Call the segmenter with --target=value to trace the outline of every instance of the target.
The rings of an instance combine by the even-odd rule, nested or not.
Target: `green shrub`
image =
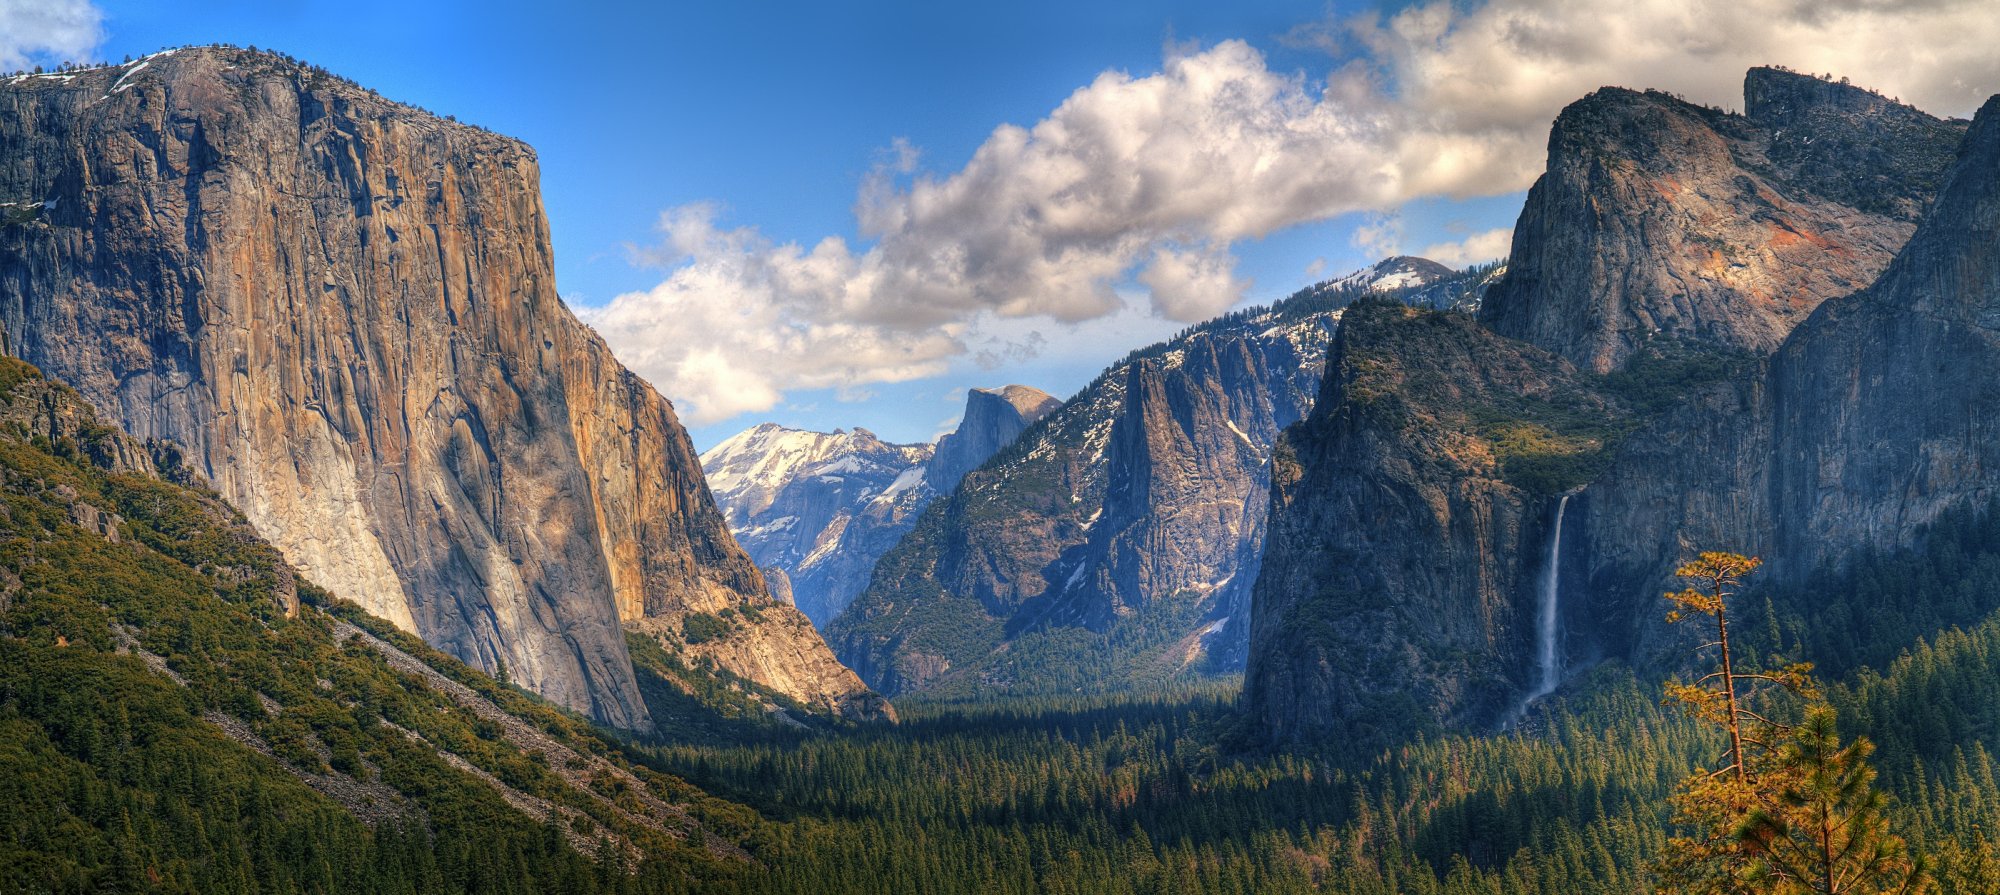
[[[682,621],[682,631],[684,642],[694,645],[724,638],[733,630],[733,623],[715,614],[696,612],[685,616]]]

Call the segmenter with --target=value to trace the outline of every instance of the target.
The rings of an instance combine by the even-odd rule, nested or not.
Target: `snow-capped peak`
[[[1370,292],[1385,292],[1430,284],[1455,274],[1450,268],[1431,260],[1413,256],[1393,256],[1326,284],[1332,288],[1358,287]]]
[[[862,428],[822,433],[763,423],[729,438],[699,456],[712,492],[725,507],[753,491],[774,492],[794,481],[817,476],[833,476],[863,472],[887,472],[891,478],[895,472],[929,458],[930,448],[925,445],[895,445],[883,443],[872,433]]]

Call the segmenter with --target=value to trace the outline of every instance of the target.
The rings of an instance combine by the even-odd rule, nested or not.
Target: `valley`
[[[1217,307],[1182,301],[1171,337],[1098,349],[1114,360],[1067,396],[1035,388],[1020,344],[957,367],[856,334],[875,325],[978,343],[942,286],[888,312],[857,297],[895,262],[894,177],[911,177],[909,219],[956,185],[884,164],[857,211],[875,244],[842,287],[848,355],[893,354],[893,376],[839,383],[832,412],[779,397],[729,416],[658,390],[714,370],[624,342],[630,325],[561,293],[538,153],[523,142],[409,105],[285,53],[216,44],[0,80],[0,893],[1297,893],[1459,895],[1679,892],[1979,894],[2000,889],[2000,431],[2000,96],[1960,120],[1839,80],[1761,65],[1743,75],[1740,114],[1659,91],[1609,87],[1566,97],[1502,258],[1387,256],[1259,304],[1238,284]],[[661,216],[673,252],[771,250],[774,291],[842,269],[843,245],[774,244]],[[870,414],[931,414],[870,397],[937,368],[984,382],[945,392],[957,414],[929,441],[885,441]],[[1129,278],[1172,302],[1192,248],[1175,244]],[[1006,304],[966,319],[1045,318],[1085,333],[1084,322]],[[773,329],[791,352],[826,333],[788,322]],[[1819,883],[1784,857],[1819,845]],[[687,257],[670,277],[717,275]]]

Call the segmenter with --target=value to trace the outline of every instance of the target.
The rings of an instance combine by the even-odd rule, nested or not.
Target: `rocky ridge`
[[[1591,373],[1619,369],[1653,337],[1687,337],[1718,347],[1766,355],[1822,301],[1866,287],[1879,275],[1907,239],[1948,165],[1964,127],[1858,88],[1770,68],[1757,68],[1745,76],[1746,113],[1739,116],[1688,103],[1666,94],[1606,88],[1567,107],[1552,127],[1547,171],[1532,188],[1515,231],[1509,270],[1480,310],[1481,320],[1496,332],[1553,350]]]
[[[1370,293],[1370,278],[1323,283],[1275,306],[1237,312],[1131,354],[965,479],[955,494],[932,504],[908,535],[877,564],[870,588],[827,631],[840,656],[884,693],[1035,692],[1142,685],[1186,674],[1240,668],[1248,635],[1249,590],[1263,542],[1270,451],[1280,430],[1305,415],[1317,391],[1325,350],[1345,305]],[[1383,276],[1397,275],[1405,265],[1388,265]]]
[[[735,536],[771,580],[783,582],[793,601],[817,626],[829,623],[864,589],[877,559],[900,539],[931,500],[954,489],[965,472],[1010,443],[1024,429],[1060,403],[1036,389],[1015,385],[996,390],[972,389],[959,427],[934,445],[887,445],[866,429],[819,434],[764,423],[721,442],[700,457],[711,489]]]

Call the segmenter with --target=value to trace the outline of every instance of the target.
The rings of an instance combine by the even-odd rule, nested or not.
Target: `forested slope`
[[[738,842],[755,826],[751,815],[621,757],[620,746],[581,721],[496,682],[305,582],[226,503],[182,478],[171,446],[140,444],[103,425],[77,396],[20,361],[0,358],[0,892],[682,892],[703,877],[742,872],[748,859]]]

